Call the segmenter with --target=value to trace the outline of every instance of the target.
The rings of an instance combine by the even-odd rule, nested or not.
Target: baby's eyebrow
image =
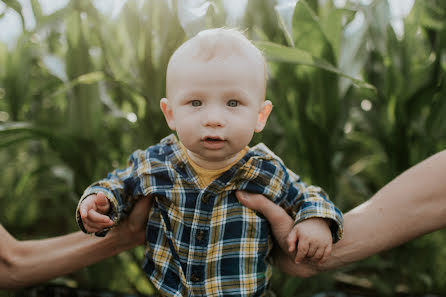
[[[183,91],[185,92],[180,92],[179,95],[180,98],[188,98],[190,99],[192,97],[202,98],[202,97],[206,96],[206,93],[201,91]]]
[[[244,90],[240,89],[236,88],[238,89],[229,90],[224,93],[225,96],[235,96],[244,98],[248,97],[248,95]]]

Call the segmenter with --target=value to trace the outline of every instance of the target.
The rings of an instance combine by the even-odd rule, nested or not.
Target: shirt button
[[[204,238],[204,232],[203,230],[199,230],[196,234],[196,238],[198,241],[202,241]]]
[[[204,195],[202,199],[204,203],[208,203],[209,201],[209,195]]]
[[[200,277],[194,273],[192,273],[190,279],[192,282],[198,282],[200,281]]]

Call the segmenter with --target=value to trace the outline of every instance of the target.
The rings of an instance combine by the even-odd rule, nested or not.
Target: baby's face
[[[215,58],[209,61],[182,58],[174,67],[173,74],[169,77],[168,98],[161,101],[161,107],[165,115],[170,128],[177,131],[178,136],[186,148],[190,157],[201,166],[206,168],[215,169],[222,167],[232,162],[240,151],[250,142],[254,133],[262,130],[271,109],[271,103],[264,100],[265,87],[263,62],[239,55],[232,55],[222,58]]]

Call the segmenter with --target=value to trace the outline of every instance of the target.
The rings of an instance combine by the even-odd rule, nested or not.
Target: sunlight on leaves
[[[213,5],[210,1],[202,0],[184,0],[182,1],[178,1],[178,17],[181,25],[189,37],[193,36],[205,28],[206,20],[206,16],[209,6]]]
[[[244,18],[248,2],[248,0],[223,0],[224,9],[226,13],[226,24],[229,26],[236,27],[240,25],[241,25],[243,18]]]
[[[274,8],[278,16],[281,27],[284,30],[285,36],[290,46],[294,47],[293,32],[292,33],[293,28],[292,23],[294,12],[296,5],[299,0],[277,0],[277,3]]]
[[[362,80],[352,77],[338,69],[329,63],[319,58],[313,56],[309,53],[300,49],[287,47],[269,42],[260,41],[255,43],[264,53],[268,59],[272,61],[279,62],[294,63],[304,65],[313,66],[339,75],[349,79],[353,82],[359,87],[368,89],[375,90],[374,86],[373,86]]]

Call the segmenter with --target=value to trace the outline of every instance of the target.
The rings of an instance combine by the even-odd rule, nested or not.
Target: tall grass
[[[262,49],[269,61],[269,77],[267,96],[275,106],[266,130],[252,142],[263,141],[307,182],[323,186],[337,205],[345,211],[364,201],[399,173],[430,155],[446,147],[445,94],[446,5],[440,0],[417,1],[409,16],[404,19],[404,35],[399,35],[392,29],[388,1],[376,0],[364,6],[349,0],[343,8],[335,7],[332,1],[299,1],[296,6],[281,7],[273,0],[249,0],[242,16],[237,17],[226,10],[223,1],[205,1],[206,9],[191,19],[189,13],[197,10],[176,1],[126,1],[120,13],[113,18],[97,9],[91,1],[73,0],[67,6],[49,15],[44,15],[38,1],[32,0],[32,7],[37,23],[35,29],[22,33],[14,49],[0,43],[0,158],[3,169],[0,185],[0,220],[14,235],[24,239],[59,235],[77,230],[73,216],[76,203],[84,188],[114,168],[124,166],[131,151],[156,143],[169,132],[159,109],[159,99],[164,96],[166,65],[171,54],[189,36],[206,27],[237,25]],[[446,293],[445,237],[442,231],[414,241],[401,247],[344,268],[344,272],[369,279],[380,294],[393,295],[396,291]],[[143,250],[137,249],[58,280],[71,285],[153,293],[153,289],[138,267]],[[295,280],[276,272],[273,286],[279,296],[304,295],[333,288],[336,276],[331,273],[309,280]],[[19,1],[1,1],[22,16]]]

